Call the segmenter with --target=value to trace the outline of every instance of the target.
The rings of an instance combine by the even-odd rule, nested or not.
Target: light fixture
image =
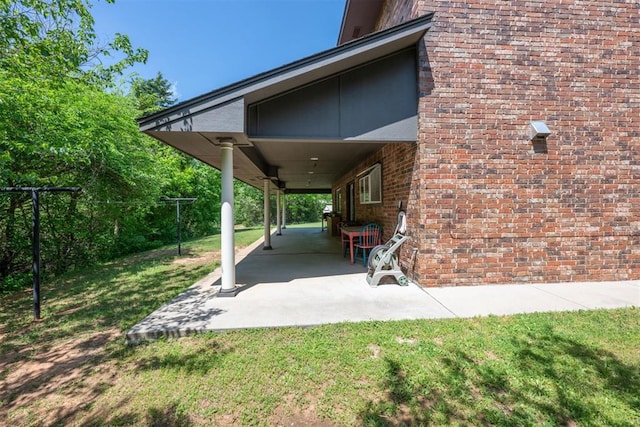
[[[530,121],[530,140],[539,139],[546,139],[551,133],[550,129],[544,121]]]
[[[320,159],[317,157],[311,157],[310,160],[313,161],[317,161]]]

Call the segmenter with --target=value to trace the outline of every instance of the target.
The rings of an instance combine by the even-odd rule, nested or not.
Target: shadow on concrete
[[[261,245],[253,250],[236,265],[236,281],[239,288],[239,292],[243,292],[259,284],[280,283],[287,283],[300,279],[327,277],[366,273],[365,267],[359,262],[351,264],[348,256],[343,257],[340,239],[336,237],[332,237],[317,228],[292,228],[285,230],[281,236],[272,236],[271,243],[274,250],[264,250]],[[221,279],[217,279],[214,285],[221,286]]]
[[[257,245],[245,256],[238,256],[239,261],[236,265],[236,279],[239,295],[259,285],[290,284],[293,289],[300,283],[308,284],[309,279],[321,287],[340,282],[340,278],[358,275],[364,284],[365,269],[361,263],[351,264],[349,258],[343,256],[340,239],[329,235],[318,228],[288,228],[279,236],[272,236],[272,250],[264,250],[262,244]],[[131,343],[163,337],[174,338],[212,330],[210,326],[213,319],[227,313],[228,309],[222,299],[215,296],[221,284],[220,273],[214,272],[194,285],[136,325],[127,334],[127,341]]]

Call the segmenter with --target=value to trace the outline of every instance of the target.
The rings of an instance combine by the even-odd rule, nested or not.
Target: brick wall
[[[378,25],[382,29],[434,10],[434,24],[420,48],[420,86],[418,146],[413,159],[402,158],[403,172],[393,176],[395,145],[385,147],[377,156],[383,158],[383,179],[394,177],[384,186],[385,208],[393,205],[393,189],[398,180],[401,193],[409,188],[407,211],[412,242],[402,255],[407,272],[424,286],[494,283],[640,279],[640,26],[638,20],[640,5],[635,1],[418,1],[387,1]],[[530,120],[545,120],[553,133],[544,144],[533,144],[529,139]],[[396,215],[374,207],[362,211],[373,217],[384,216],[385,229]],[[414,246],[418,252],[414,261],[408,252]]]
[[[392,143],[384,146],[377,152],[360,162],[351,172],[344,176],[334,185],[333,190],[334,196],[337,189],[341,188],[343,192],[343,204],[340,210],[344,216],[347,211],[346,207],[347,199],[346,195],[347,183],[355,182],[355,204],[356,220],[361,223],[372,222],[378,222],[383,226],[384,230],[383,238],[386,240],[392,236],[397,220],[397,204],[401,200],[405,208],[411,196],[417,199],[419,191],[418,180],[414,172],[417,168],[417,148],[415,144],[399,143]],[[378,162],[382,165],[382,180],[383,184],[382,195],[383,203],[361,204],[357,179],[356,175]]]
[[[395,26],[421,15],[416,15],[419,4],[413,0],[386,0],[383,5],[376,27],[378,29],[384,29]]]

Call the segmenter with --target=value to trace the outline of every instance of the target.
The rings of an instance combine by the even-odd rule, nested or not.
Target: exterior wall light
[[[530,121],[530,138],[533,144],[533,149],[534,153],[548,153],[547,138],[551,133],[550,129],[544,121]]]
[[[531,121],[530,126],[530,140],[541,139],[546,139],[551,133],[550,129],[544,121]]]

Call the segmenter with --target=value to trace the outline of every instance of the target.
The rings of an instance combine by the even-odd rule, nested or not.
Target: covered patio
[[[222,276],[220,280],[219,296],[236,296],[241,287],[252,280],[236,274],[233,248],[234,210],[233,180],[237,179],[264,191],[264,234],[263,249],[276,249],[279,255],[294,255],[278,245],[272,246],[270,207],[270,196],[275,193],[277,209],[277,236],[281,230],[281,193],[331,193],[334,185],[362,161],[388,144],[405,144],[415,146],[417,137],[418,105],[417,65],[419,44],[431,25],[432,13],[385,30],[372,34],[203,95],[139,119],[140,130],[153,137],[222,171],[221,250]],[[297,267],[287,270],[291,278],[305,278],[305,271]],[[319,263],[320,256],[309,260],[313,264]],[[319,265],[316,271],[319,275],[324,271]]]
[[[412,283],[407,286],[384,284],[372,289],[365,280],[366,271],[360,263],[352,264],[342,255],[340,239],[330,236],[319,228],[296,228],[290,227],[280,236],[272,236],[279,250],[263,251],[261,240],[237,254],[238,291],[236,298],[222,298],[218,296],[221,273],[220,268],[200,280],[180,295],[157,310],[127,332],[126,339],[130,344],[165,337],[180,337],[197,333],[253,328],[303,326],[348,322],[467,317],[551,311],[560,311],[637,306],[640,302],[640,281],[542,284],[495,285],[434,288],[422,288]]]
[[[236,267],[238,282],[238,292],[236,298],[219,298],[218,293],[221,286],[221,271],[218,269],[195,284],[182,294],[146,318],[127,333],[127,341],[132,342],[164,336],[177,337],[209,331],[266,327],[307,326],[348,321],[389,320],[454,317],[454,315],[417,285],[401,286],[390,284],[372,288],[365,281],[366,272],[361,263],[350,264],[349,257],[343,257],[340,240],[317,228],[296,228],[290,227],[280,236],[271,236],[278,250],[264,251],[261,240],[237,254],[239,261]]]

